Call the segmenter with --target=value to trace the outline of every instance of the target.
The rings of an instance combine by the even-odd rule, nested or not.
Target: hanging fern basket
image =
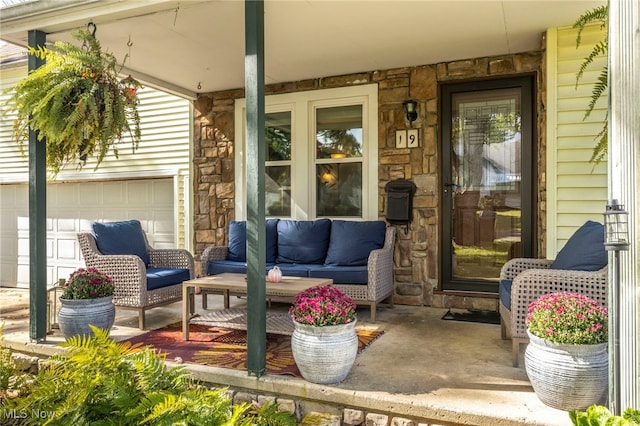
[[[45,60],[45,64],[17,83],[8,102],[15,107],[17,114],[14,124],[14,136],[24,155],[24,145],[30,128],[38,132],[38,139],[46,143],[46,167],[54,177],[67,165],[74,163],[82,167],[88,157],[96,158],[96,170],[110,150],[118,157],[117,145],[126,136],[130,137],[134,152],[140,140],[140,121],[137,107],[139,103],[137,93],[140,84],[131,77],[122,79],[120,75],[122,67],[111,53],[104,52],[95,36],[95,25],[90,23],[86,30],[74,30],[71,35],[83,44],[79,46],[66,42],[56,42],[45,47],[29,48],[29,54]]]

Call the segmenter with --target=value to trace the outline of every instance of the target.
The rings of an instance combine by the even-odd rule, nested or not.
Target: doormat
[[[499,312],[494,311],[478,310],[471,310],[464,312],[453,312],[449,309],[442,318],[444,320],[450,320],[470,322],[474,322],[500,325],[500,317]]]
[[[182,327],[180,322],[127,339],[131,343],[136,343],[153,347],[159,353],[165,355],[168,361],[175,361],[179,358],[180,362],[189,363],[241,370],[246,371],[247,349],[246,331],[201,324],[189,324],[190,341],[182,341]],[[292,337],[285,335],[267,333],[266,360],[266,370],[267,374],[301,376],[293,358],[290,342]],[[355,328],[358,336],[358,354],[374,341],[384,332]]]

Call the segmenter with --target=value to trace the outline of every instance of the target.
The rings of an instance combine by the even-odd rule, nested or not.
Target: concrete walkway
[[[571,425],[568,414],[543,405],[533,392],[523,367],[511,367],[511,343],[501,340],[499,325],[440,320],[447,310],[424,307],[398,306],[391,308],[381,305],[376,323],[369,323],[367,308],[359,309],[359,325],[383,329],[385,333],[359,355],[347,379],[336,385],[319,385],[288,376],[266,375],[258,379],[242,371],[195,365],[188,366],[197,379],[261,395],[276,395],[282,398],[305,401],[303,410],[330,410],[332,406],[369,413],[380,413],[391,421],[395,417],[413,420],[413,424],[436,425]],[[46,342],[37,344],[28,341],[28,290],[0,289],[0,318],[4,323],[5,345],[24,351],[46,355],[61,350],[55,344],[64,340],[57,329],[48,337]],[[140,333],[137,327],[137,315],[130,311],[118,311],[111,335],[116,341]],[[180,321],[180,303],[147,312],[148,328],[156,328]],[[220,296],[209,295],[209,309],[220,309],[222,305]],[[243,299],[232,299],[232,307],[243,307]],[[200,296],[196,297],[197,310],[202,313]]]

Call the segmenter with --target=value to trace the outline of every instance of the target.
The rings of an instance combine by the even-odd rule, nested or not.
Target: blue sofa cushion
[[[234,273],[247,274],[247,266],[245,262],[238,262],[227,260],[212,260],[207,263],[207,275],[214,275],[224,273]],[[267,263],[266,266],[265,274],[275,265],[272,263]]]
[[[604,225],[593,221],[588,221],[572,235],[563,248],[559,252],[550,269],[572,270],[595,271],[599,270],[606,266],[608,262],[608,257],[604,245]]]
[[[367,265],[369,255],[371,251],[382,248],[385,239],[386,225],[384,221],[366,221],[362,222],[338,220],[333,220],[331,227],[331,237],[325,264],[337,266],[360,266]]]
[[[190,279],[190,273],[188,269],[160,268],[147,268],[147,290],[152,290],[162,288],[168,286],[182,283],[182,282]]]
[[[334,284],[359,284],[366,285],[368,282],[368,273],[367,266],[337,266],[325,265],[327,266],[316,267],[309,270],[309,277],[314,278],[332,278]]]
[[[309,269],[318,266],[317,264],[283,264],[277,264],[282,272],[283,277],[308,277]]]
[[[510,311],[511,309],[510,303],[511,303],[510,297],[511,293],[512,284],[512,280],[501,280],[499,284],[499,297],[502,304]]]
[[[141,224],[138,220],[127,220],[129,221],[109,222],[94,222],[92,225],[93,234],[99,251],[105,255],[136,255],[141,258],[145,265],[149,265],[150,259],[147,248],[146,240],[142,229]]]
[[[229,225],[229,252],[227,258],[229,260],[239,262],[246,262],[246,221],[231,221]],[[277,227],[278,219],[266,219],[266,263],[275,263],[277,254]]]
[[[330,219],[321,219],[314,221],[279,220],[277,224],[278,238],[278,245],[277,264],[285,263],[322,264],[324,262],[329,244],[331,225]]]

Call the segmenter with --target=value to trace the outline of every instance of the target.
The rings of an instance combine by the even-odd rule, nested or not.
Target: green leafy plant
[[[91,267],[87,268],[79,268],[70,275],[64,286],[64,290],[61,297],[64,299],[92,299],[101,297],[105,297],[113,295],[115,288],[115,284],[110,276],[99,271],[97,268]]]
[[[629,408],[624,412],[622,416],[615,416],[604,406],[593,405],[587,408],[586,411],[580,411],[578,410],[569,412],[570,418],[574,426],[629,426],[640,425],[640,410]]]
[[[525,322],[530,333],[538,337],[560,344],[595,344],[607,342],[608,337],[607,316],[607,309],[583,294],[575,293],[560,292],[543,295],[530,304]]]
[[[355,318],[356,312],[356,305],[350,297],[336,287],[330,286],[315,286],[302,291],[296,295],[293,306],[289,309],[289,313],[294,321],[299,323],[320,326],[326,326],[344,324],[352,322]]]
[[[582,39],[582,32],[588,24],[599,23],[603,38],[595,44],[590,53],[581,64],[576,76],[576,88],[584,74],[584,73],[597,57],[608,54],[608,37],[607,33],[608,15],[608,5],[602,5],[581,15],[572,27],[578,29],[576,40],[576,49],[580,46]],[[608,67],[605,66],[601,71],[593,88],[590,102],[584,115],[583,120],[590,115],[601,96],[606,93],[608,85]],[[597,164],[606,157],[608,150],[608,117],[605,117],[602,129],[596,137],[596,143],[590,161]]]
[[[88,156],[96,156],[98,167],[110,149],[118,156],[117,144],[126,134],[130,135],[135,151],[140,140],[140,120],[137,108],[138,103],[137,90],[141,85],[131,77],[122,79],[119,74],[122,68],[112,54],[103,51],[93,32],[87,29],[72,31],[73,37],[83,43],[80,47],[68,42],[56,42],[45,47],[29,48],[29,54],[46,61],[44,65],[32,71],[13,88],[7,105],[16,109],[17,117],[14,122],[14,136],[24,155],[24,144],[28,137],[29,128],[37,131],[39,140],[46,140],[46,160],[48,169],[54,177],[69,162],[77,160],[80,168]]]
[[[5,415],[2,420],[8,424],[35,425],[171,425],[175,424],[186,425],[295,425],[293,414],[272,408],[256,411],[248,404],[233,405],[225,389],[209,389],[193,380],[184,366],[167,368],[163,357],[150,348],[125,342],[115,342],[109,338],[107,332],[92,326],[94,336],[73,337],[61,345],[67,348],[67,353],[53,356],[45,363],[29,386],[27,395],[5,400],[1,410],[17,416]]]

